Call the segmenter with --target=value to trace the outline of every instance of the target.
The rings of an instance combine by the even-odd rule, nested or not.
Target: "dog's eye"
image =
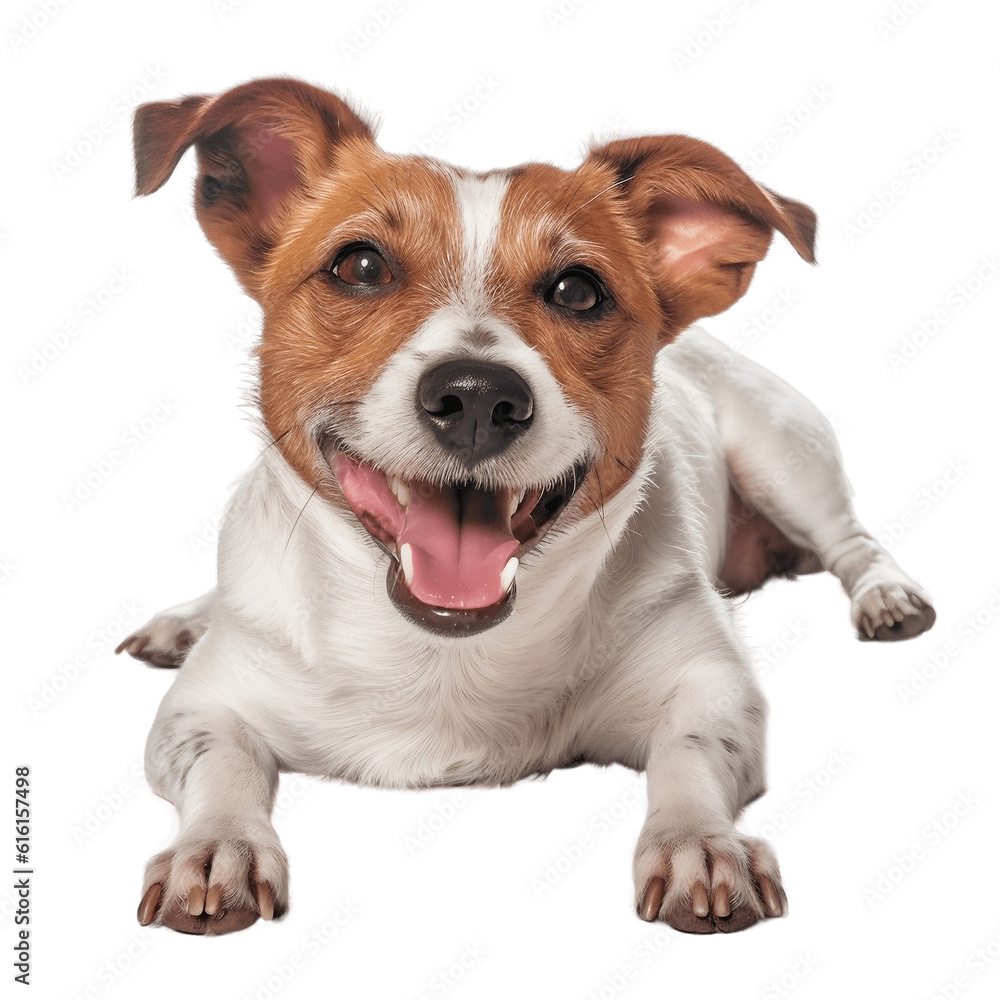
[[[570,269],[559,275],[546,294],[546,301],[556,306],[575,312],[586,312],[601,304],[606,299],[606,294],[596,277],[580,269]]]
[[[393,276],[383,257],[371,246],[356,246],[346,248],[338,256],[331,267],[332,273],[345,283],[353,286],[386,284],[392,281]]]

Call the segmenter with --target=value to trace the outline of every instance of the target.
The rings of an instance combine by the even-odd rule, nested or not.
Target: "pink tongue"
[[[471,488],[439,487],[417,482],[410,484],[410,500],[404,515],[381,472],[355,462],[341,454],[334,459],[333,468],[349,505],[371,534],[388,546],[394,538],[398,549],[409,543],[414,571],[408,588],[417,599],[431,605],[446,608],[482,608],[499,602],[506,594],[500,578],[509,559],[517,553],[520,543],[512,535],[510,521],[504,496]]]
[[[410,544],[413,572],[409,587],[415,597],[427,604],[448,608],[482,608],[501,601],[507,591],[501,584],[501,576],[506,565],[519,549],[519,543],[511,534],[509,514],[499,509],[503,496],[471,488],[434,487],[424,483],[413,483],[402,531],[398,537],[399,545]]]

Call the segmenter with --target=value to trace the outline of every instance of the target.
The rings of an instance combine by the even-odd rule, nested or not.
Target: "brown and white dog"
[[[826,569],[841,579],[861,638],[904,639],[932,626],[931,602],[856,520],[831,427],[807,401],[775,377],[690,325],[738,300],[776,230],[812,262],[814,215],[807,207],[763,189],[714,147],[681,135],[625,139],[594,148],[575,172],[538,164],[480,173],[379,150],[369,125],[336,96],[293,79],[254,81],[223,94],[142,106],[134,119],[138,194],[157,191],[190,145],[198,150],[197,215],[208,237],[264,311],[258,399],[270,445],[237,491],[220,534],[218,588],[196,602],[159,614],[120,647],[159,666],[185,664],[159,710],[146,750],[149,783],[181,811],[178,839],[148,863],[138,920],[193,933],[225,933],[288,909],[288,865],[270,818],[279,771],[296,771],[383,786],[502,785],[578,762],[618,763],[648,774],[649,809],[633,863],[638,915],[691,932],[732,931],[787,912],[778,866],[769,845],[736,832],[736,816],[764,789],[764,707],[726,597],[759,587],[767,577]]]

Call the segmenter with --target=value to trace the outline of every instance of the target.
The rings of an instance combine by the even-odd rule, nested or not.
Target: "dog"
[[[258,398],[267,447],[232,499],[219,536],[218,586],[203,598],[157,615],[118,648],[157,666],[183,666],[159,709],[145,752],[148,781],[181,812],[180,834],[147,865],[137,919],[189,933],[223,934],[287,912],[288,864],[270,819],[279,772],[291,771],[395,788],[504,784],[583,762],[646,771],[650,803],[633,862],[637,914],[690,933],[733,932],[788,912],[779,869],[769,844],[737,832],[735,819],[764,789],[765,704],[734,623],[731,596],[754,590],[769,578],[828,570],[842,582],[860,638],[887,641],[916,636],[935,622],[930,598],[857,521],[832,427],[789,385],[691,325],[740,299],[776,231],[812,264],[816,216],[808,207],[758,185],[720,150],[684,135],[625,138],[594,147],[573,172],[538,163],[476,174],[429,158],[382,152],[366,119],[333,94],[290,78],[255,80],[222,94],[143,105],[134,115],[136,194],[150,195],[165,183],[189,146],[197,149],[196,213],[204,232],[263,311]]]

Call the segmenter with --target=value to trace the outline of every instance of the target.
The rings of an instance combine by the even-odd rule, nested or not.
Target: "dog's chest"
[[[519,572],[517,604],[506,623],[470,639],[431,638],[403,618],[388,601],[383,581],[387,565],[349,522],[327,506],[309,503],[309,491],[274,459],[250,479],[237,517],[228,522],[220,546],[220,591],[265,649],[274,636],[282,636],[281,650],[273,649],[259,687],[243,691],[242,712],[250,714],[286,769],[373,784],[404,787],[474,783],[509,784],[526,775],[569,764],[579,755],[581,721],[589,710],[586,691],[614,666],[616,645],[608,628],[648,576],[650,555],[641,544],[625,545],[609,560],[608,542],[619,537],[638,506],[645,472],[637,472],[633,486],[606,503],[601,512],[548,539]],[[285,494],[290,501],[276,510],[289,516],[276,524],[274,497]]]
[[[526,775],[568,763],[573,725],[569,694],[574,684],[569,659],[544,646],[531,650],[463,644],[461,649],[413,652],[408,660],[395,656],[339,663],[335,673],[314,686],[309,703],[298,706],[299,719],[282,755],[293,768],[363,783],[400,787],[472,784],[509,784]]]

